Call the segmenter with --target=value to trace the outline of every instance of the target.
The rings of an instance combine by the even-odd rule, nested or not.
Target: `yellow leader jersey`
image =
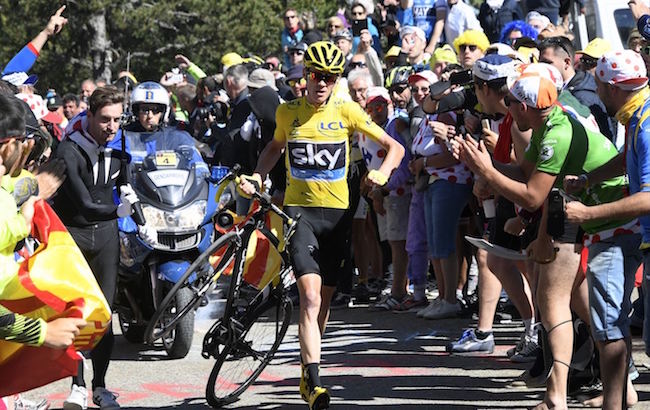
[[[276,113],[276,127],[274,138],[285,145],[285,159],[287,171],[287,185],[283,204],[290,206],[319,207],[342,209],[347,209],[349,205],[347,176],[350,154],[350,139],[355,130],[363,133],[376,141],[384,134],[384,130],[376,124],[371,119],[356,102],[332,98],[318,108],[307,102],[307,98],[303,97],[280,105]]]

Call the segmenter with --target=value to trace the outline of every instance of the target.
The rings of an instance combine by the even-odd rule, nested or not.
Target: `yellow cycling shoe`
[[[309,389],[307,381],[307,373],[306,369],[302,363],[301,362],[301,367],[300,388],[300,393],[302,398],[305,402],[309,402]]]
[[[309,396],[309,406],[310,410],[318,410],[325,409],[329,408],[330,398],[330,393],[325,387],[315,386],[311,392]]]

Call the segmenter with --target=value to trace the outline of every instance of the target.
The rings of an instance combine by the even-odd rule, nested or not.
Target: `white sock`
[[[462,289],[456,289],[456,298],[459,299],[463,299],[463,293]]]

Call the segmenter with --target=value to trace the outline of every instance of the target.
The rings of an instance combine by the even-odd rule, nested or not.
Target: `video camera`
[[[473,77],[471,69],[452,73],[448,81],[442,81],[435,83],[430,86],[430,95],[440,95],[452,87],[461,87],[461,89],[450,93],[441,98],[436,111],[429,114],[440,114],[452,111],[463,110],[473,110],[478,101],[473,89]]]

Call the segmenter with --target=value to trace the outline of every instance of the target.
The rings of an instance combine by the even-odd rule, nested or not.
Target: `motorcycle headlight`
[[[159,209],[150,205],[143,204],[142,208],[146,221],[146,225],[158,231],[184,231],[197,229],[205,217],[207,201],[201,200],[195,202],[187,207],[170,212]]]

